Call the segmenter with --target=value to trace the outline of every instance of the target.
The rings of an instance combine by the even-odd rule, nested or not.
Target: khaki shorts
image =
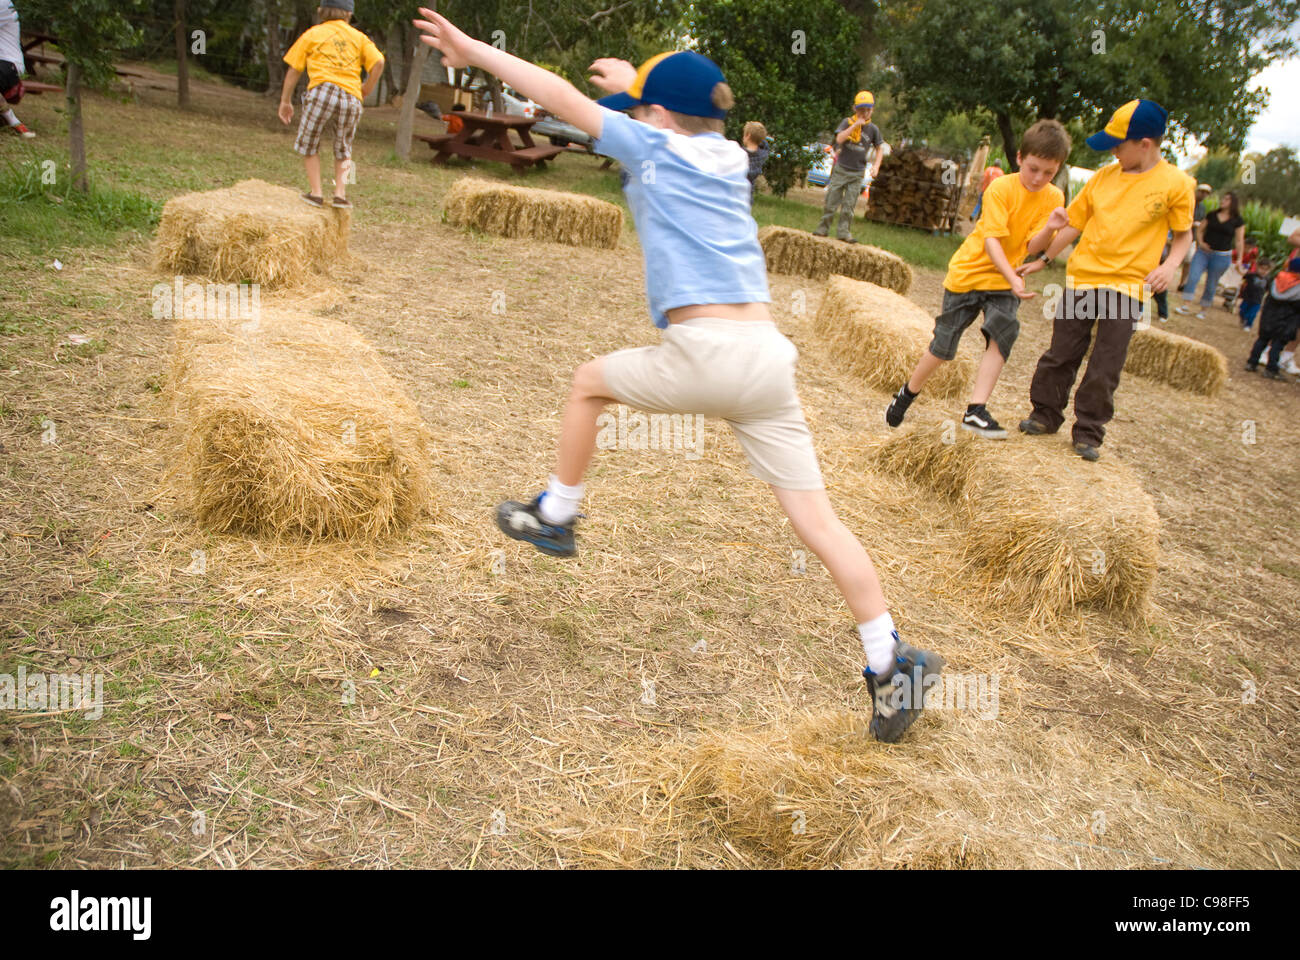
[[[621,350],[602,357],[602,373],[612,399],[648,413],[700,414],[725,420],[733,430],[748,459],[753,476],[782,489],[813,490],[825,488],[810,435],[794,386],[797,349],[771,322],[698,318],[668,325],[658,346]]]

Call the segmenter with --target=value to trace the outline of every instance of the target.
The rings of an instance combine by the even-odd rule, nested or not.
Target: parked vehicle
[[[806,182],[810,185],[825,187],[828,181],[834,162],[834,151],[830,145],[818,142],[808,145],[805,149],[810,152],[817,154],[819,158],[809,166],[806,176]]]
[[[553,115],[549,115],[533,125],[532,132],[547,137],[552,145],[563,147],[574,143],[590,152],[594,151],[594,140],[589,134]]]

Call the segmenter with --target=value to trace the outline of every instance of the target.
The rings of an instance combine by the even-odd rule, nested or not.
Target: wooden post
[[[178,106],[182,109],[186,109],[190,106],[188,67],[188,52],[186,14],[186,0],[174,0],[174,7],[175,25],[174,29],[177,60],[177,82]]]
[[[266,50],[268,74],[268,87],[266,93],[267,97],[278,98],[281,94],[284,77],[284,69],[279,32],[280,12],[278,0],[266,0]]]
[[[396,152],[399,158],[404,162],[409,160],[411,145],[415,107],[419,94],[424,67],[430,48],[427,44],[417,38],[417,46],[414,52],[409,80],[401,102],[397,135]]]
[[[66,96],[69,126],[69,140],[72,183],[75,189],[83,193],[87,191],[87,169],[81,103],[81,67],[74,61],[69,60],[67,64]]]

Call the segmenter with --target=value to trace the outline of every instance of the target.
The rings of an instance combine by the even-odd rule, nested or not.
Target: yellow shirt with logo
[[[1035,192],[1030,192],[1024,185],[1018,172],[996,178],[984,192],[981,214],[976,226],[950,260],[944,283],[945,288],[957,294],[977,290],[1010,290],[1010,285],[995,265],[985,249],[985,241],[990,238],[998,238],[1012,268],[1020,265],[1026,256],[1029,240],[1044,227],[1051,212],[1065,203],[1061,189],[1050,183]]]
[[[1177,233],[1191,229],[1194,204],[1195,180],[1162,158],[1152,169],[1142,173],[1124,173],[1117,161],[1102,168],[1086,183],[1068,209],[1069,224],[1082,232],[1067,265],[1067,286],[1095,286],[1106,287],[1138,297],[1144,280],[1158,265],[1169,230]]]
[[[363,33],[341,20],[328,20],[305,31],[284,56],[284,62],[292,69],[307,73],[309,90],[323,83],[333,83],[358,99],[362,99],[361,80],[361,68],[370,71],[383,57],[375,44]]]

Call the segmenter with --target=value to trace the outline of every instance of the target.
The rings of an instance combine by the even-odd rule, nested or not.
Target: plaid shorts
[[[303,98],[300,122],[294,150],[302,156],[317,155],[325,125],[331,119],[334,123],[334,157],[340,160],[350,158],[352,142],[362,111],[362,102],[336,85],[326,82],[311,88]]]

